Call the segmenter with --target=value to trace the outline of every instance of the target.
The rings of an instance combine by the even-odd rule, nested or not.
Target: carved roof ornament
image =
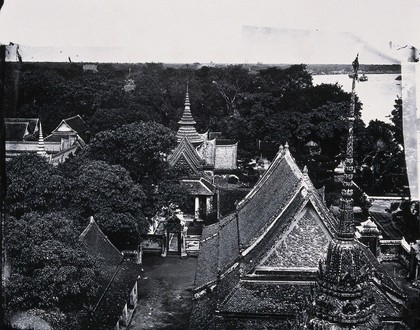
[[[364,247],[355,240],[354,216],[353,211],[353,191],[352,187],[353,171],[353,121],[355,109],[355,86],[359,64],[358,55],[352,64],[354,72],[352,86],[352,93],[350,109],[347,119],[348,130],[345,166],[345,175],[342,185],[338,219],[337,237],[330,242],[327,253],[326,260],[320,260],[318,278],[314,292],[312,311],[312,317],[309,322],[308,327],[314,329],[329,329],[333,327],[337,329],[346,329],[352,326],[365,329],[376,329],[380,326],[380,322],[375,312],[375,302],[370,287]]]

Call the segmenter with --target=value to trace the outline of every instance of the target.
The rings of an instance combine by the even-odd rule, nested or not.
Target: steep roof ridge
[[[337,222],[335,218],[331,213],[322,200],[318,190],[315,187],[309,177],[308,170],[307,166],[305,164],[303,171],[302,170],[303,175],[303,179],[308,190],[308,197],[315,210],[322,220],[334,238],[336,234],[336,230]]]
[[[238,212],[242,213],[247,211],[246,206],[255,202],[255,198],[262,194],[260,191],[268,190],[266,184],[269,185],[269,180],[272,180],[271,176],[276,176],[276,180],[294,177],[293,180],[288,180],[282,186],[283,191],[287,191],[287,194],[283,194],[277,204],[276,209],[265,217],[263,222],[251,225],[251,231],[240,235],[241,250],[243,255],[247,255],[270,230],[303,188],[308,189],[302,173],[290,153],[286,144],[284,148],[280,147],[280,150],[275,160],[271,165],[263,177],[257,185],[245,198],[237,208]],[[245,218],[240,218],[240,227],[244,226],[246,222],[255,220]],[[275,181],[277,186],[279,181]],[[284,172],[286,169],[287,173]]]
[[[219,233],[225,228],[233,221],[235,222],[236,226],[236,232],[237,230],[238,231],[237,220],[238,222],[238,217],[237,212],[233,213],[232,213],[219,221],[219,229],[218,233]],[[218,267],[221,271],[221,275],[225,275],[225,274],[229,268],[237,262],[240,257],[240,255],[238,255],[230,264],[224,265],[221,264],[221,258],[218,258]],[[238,252],[239,250],[239,233],[237,232],[236,235],[236,239],[238,247]],[[220,251],[220,239],[218,245]]]
[[[64,119],[64,121],[66,121],[74,119],[78,117],[78,118],[84,122],[85,122],[78,113],[77,115]]]
[[[207,177],[201,177],[200,180],[201,184],[207,188],[210,192],[214,193],[215,187],[208,179]]]
[[[273,172],[277,169],[281,161],[284,157],[286,155],[286,151],[284,150],[283,146],[280,146],[279,150],[270,166],[248,194],[239,202],[237,206],[237,210],[238,210],[244,207],[247,203],[260,189],[270,177]]]
[[[99,235],[107,241],[112,248],[122,256],[122,253],[110,242],[108,238],[103,232],[100,228],[96,221],[94,219],[91,215],[88,226],[85,228],[79,236],[79,240],[83,240],[89,231],[94,227],[98,231]]]
[[[331,213],[329,209],[325,206],[324,202],[322,201],[318,193],[312,192],[314,193],[310,193],[309,198],[315,210],[322,220],[324,224],[325,224],[334,239],[336,236],[336,230],[337,222],[335,218]]]
[[[201,158],[187,137],[183,136],[180,142],[171,155],[169,155],[168,160],[170,166],[174,166],[179,160],[182,155],[184,155],[186,160],[198,175],[198,171],[201,166]]]
[[[196,272],[194,280],[194,290],[197,291],[201,291],[203,288],[213,284],[216,283],[220,275],[219,272],[218,266],[217,264],[216,270],[216,274],[212,274],[217,276],[213,277],[200,285],[201,286],[196,286],[199,281],[201,275],[197,270]],[[218,260],[219,256],[219,246],[220,242],[219,237],[220,237],[219,232],[217,229],[216,233],[207,238],[202,242],[204,242],[215,239],[216,241],[217,239],[216,245],[217,249],[216,253],[217,255],[216,260]],[[218,223],[214,225],[218,226]],[[200,259],[200,254],[199,257]]]
[[[299,183],[294,191],[294,193],[289,195],[290,197],[285,205],[282,209],[280,213],[273,216],[266,222],[265,226],[262,227],[258,233],[256,237],[246,248],[241,251],[240,252],[242,256],[246,255],[250,252],[257,246],[259,242],[261,242],[268,233],[282,216],[283,214],[288,208],[296,197],[301,191],[302,187],[302,183],[300,180],[300,183]]]
[[[66,121],[64,118],[63,120],[61,120],[60,124],[52,131],[50,135],[52,135],[52,133],[57,132],[58,128],[63,124],[64,124],[76,133],[77,133]]]

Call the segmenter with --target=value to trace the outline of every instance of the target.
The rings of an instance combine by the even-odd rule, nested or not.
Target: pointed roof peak
[[[188,83],[187,85],[186,95],[185,98],[184,109],[188,106],[189,108],[190,104],[189,94],[188,87]]]
[[[182,136],[186,136],[190,141],[192,143],[200,143],[204,140],[198,133],[195,128],[196,123],[192,115],[190,107],[190,102],[188,90],[188,84],[186,93],[184,109],[182,116],[178,123],[180,126],[177,133],[177,139],[179,143],[182,137]]]
[[[188,85],[187,84],[187,89],[185,99],[184,107],[184,111],[180,121],[177,123],[181,125],[195,125],[196,123],[192,116],[190,106],[191,105],[190,102],[188,89]]]
[[[47,155],[46,154],[45,145],[43,135],[42,126],[40,121],[39,124],[39,130],[38,147],[37,154],[43,156]]]

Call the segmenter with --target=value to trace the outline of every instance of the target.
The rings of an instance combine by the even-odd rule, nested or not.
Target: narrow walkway
[[[179,257],[172,256],[165,258],[157,256],[145,256],[143,259],[143,266],[144,272],[138,288],[139,294],[139,302],[128,330],[153,329],[188,329],[188,324],[192,306],[192,288],[194,280],[197,262],[197,258],[180,259]]]
[[[384,238],[387,239],[401,239],[403,235],[398,227],[394,223],[392,219],[392,214],[385,210],[390,208],[392,200],[374,199],[372,201],[372,205],[369,209],[369,213],[372,218],[378,226],[381,231]]]

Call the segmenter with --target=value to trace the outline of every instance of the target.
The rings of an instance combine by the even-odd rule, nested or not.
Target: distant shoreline
[[[71,69],[74,70],[78,68],[82,69],[84,65],[92,64],[97,66],[98,71],[122,71],[126,72],[137,67],[141,67],[149,63],[155,62],[135,63],[121,63],[99,62],[30,62],[24,61],[21,63],[13,61],[8,61],[7,64],[20,69],[39,69],[43,68],[61,70]],[[157,62],[154,64],[159,64],[165,67],[172,68],[186,68],[196,70],[205,67],[223,67],[231,65],[239,65],[252,71],[260,71],[272,67],[287,68],[293,65],[300,65],[298,64],[280,64],[246,63],[228,64],[206,63],[163,63]],[[333,75],[348,74],[352,73],[352,68],[350,63],[348,64],[306,64],[307,71],[313,75]],[[359,68],[360,72],[367,74],[401,74],[401,65],[397,64],[361,64]]]

